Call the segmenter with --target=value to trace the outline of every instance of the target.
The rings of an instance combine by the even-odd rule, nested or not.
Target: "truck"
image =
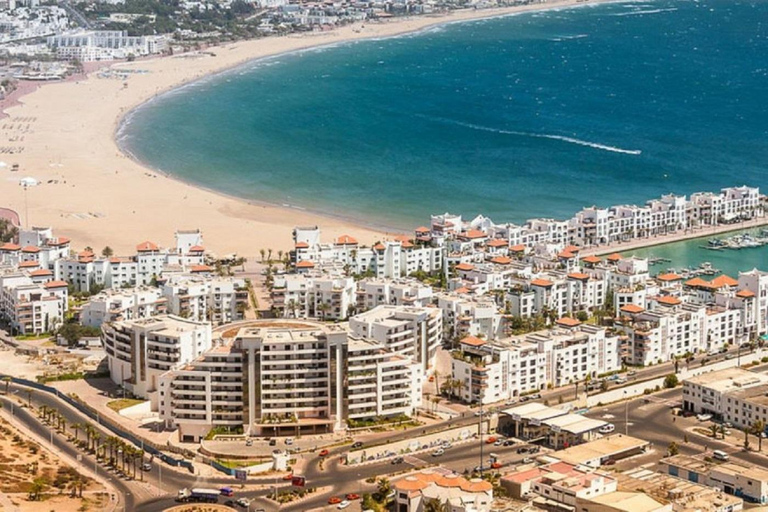
[[[220,495],[220,489],[211,489],[195,488],[191,489],[184,488],[179,491],[176,501],[181,502],[198,502],[217,503]]]

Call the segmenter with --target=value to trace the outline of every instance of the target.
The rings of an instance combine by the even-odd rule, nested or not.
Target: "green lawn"
[[[111,409],[117,412],[123,409],[145,402],[147,400],[131,399],[117,399],[119,400],[114,400],[107,403],[107,406]]]

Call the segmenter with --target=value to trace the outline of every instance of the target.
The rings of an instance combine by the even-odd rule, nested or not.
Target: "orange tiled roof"
[[[575,257],[574,253],[563,251],[557,254],[558,257],[564,259],[571,259]]]
[[[472,239],[482,238],[487,236],[485,233],[479,230],[470,229],[470,230],[461,233],[461,237]]]
[[[531,281],[531,285],[535,286],[544,287],[549,287],[553,286],[553,282],[549,280],[545,279],[535,279]]]
[[[627,304],[621,307],[621,311],[633,314],[638,313],[644,311],[644,308],[634,304]]]
[[[432,229],[422,226],[415,229],[416,234],[417,233],[429,233],[431,230]]]
[[[46,288],[57,288],[66,287],[69,285],[64,281],[51,281],[44,284],[45,289]]]
[[[461,294],[471,293],[469,292],[471,291],[469,288],[465,287],[461,287],[457,289],[456,288],[455,292]]]
[[[563,250],[564,252],[577,253],[580,251],[580,248],[574,245],[567,245]]]
[[[296,265],[297,268],[314,268],[315,264],[311,261],[308,260],[299,261]]]
[[[32,271],[29,275],[35,277],[48,276],[53,274],[50,270],[46,269],[39,269],[37,270]]]
[[[1,246],[0,245],[0,250],[7,251],[17,251],[21,249],[21,246],[11,243],[6,243]]]
[[[594,264],[600,263],[602,260],[597,256],[591,255],[592,256],[587,256],[581,259],[585,262],[587,263]]]
[[[354,238],[348,235],[342,235],[337,239],[336,244],[339,245],[357,245],[358,241]]]
[[[682,277],[674,273],[666,273],[664,274],[660,274],[656,276],[656,279],[667,282],[682,280]]]
[[[689,280],[684,283],[686,286],[695,287],[709,287],[710,283],[698,277],[696,277]]]
[[[511,247],[510,248],[511,251],[514,252],[523,252],[526,250],[526,246],[522,244],[518,244]]]
[[[295,248],[300,249],[309,248],[309,244],[305,242],[298,242],[295,244]]]
[[[557,324],[566,327],[575,327],[581,324],[582,323],[578,320],[573,318],[567,317],[562,317],[556,321]]]
[[[513,260],[509,257],[505,256],[499,256],[492,258],[490,261],[493,263],[504,265],[510,264]]]
[[[189,252],[204,252],[205,250],[206,249],[202,246],[192,246],[191,248],[190,246]]]
[[[508,245],[508,242],[504,240],[496,238],[496,239],[491,240],[486,244],[490,247],[504,247]]]
[[[682,302],[679,298],[671,296],[662,296],[657,298],[657,302],[667,305],[678,305],[682,303]]]
[[[738,286],[738,281],[732,277],[722,274],[711,281],[710,284],[714,286],[719,288],[725,286],[729,287]]]
[[[459,341],[463,344],[464,344],[477,347],[477,346],[481,346],[486,344],[486,341],[483,340],[474,336],[469,335]]]
[[[470,271],[474,269],[474,266],[468,263],[460,263],[455,266],[455,269],[461,271]]]
[[[380,242],[377,242],[372,248],[372,249],[377,251],[381,251],[385,250],[385,246]]]
[[[150,241],[145,241],[137,245],[136,250],[139,252],[144,252],[155,251],[159,250],[158,246],[152,242]]]
[[[27,253],[39,253],[40,251],[41,250],[37,247],[33,246],[26,246],[21,249],[21,251]]]
[[[614,253],[610,255],[606,258],[610,261],[618,261],[622,259],[621,255],[617,253]]]
[[[40,267],[39,262],[35,261],[27,261],[19,263],[18,267],[21,268],[31,268]]]
[[[569,273],[567,277],[580,280],[587,280],[589,279],[589,275],[582,273],[575,272],[573,273]]]
[[[750,298],[755,297],[755,295],[752,291],[745,289],[741,289],[743,290],[739,290],[736,294],[737,297],[744,298]]]

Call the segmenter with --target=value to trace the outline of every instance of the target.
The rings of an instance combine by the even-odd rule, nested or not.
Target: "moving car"
[[[395,465],[396,464],[400,464],[404,462],[404,458],[402,457],[394,457],[396,458],[392,459],[391,464]]]
[[[320,457],[325,457],[329,455],[329,450],[325,449],[324,449],[320,451],[319,454]]]
[[[434,457],[438,457],[443,455],[445,452],[445,450],[441,448],[437,449],[438,450],[433,451],[431,455]]]
[[[360,499],[360,495],[356,493],[348,493],[346,496],[346,500],[351,501],[355,500]]]
[[[351,504],[349,501],[345,500],[343,501],[342,501],[338,504],[337,509],[344,509],[348,508]]]
[[[342,502],[341,498],[340,498],[336,496],[333,496],[328,499],[328,504],[334,505],[339,504]]]
[[[486,441],[486,444],[492,444],[496,442],[497,440],[497,438],[492,436],[493,437],[489,437]]]

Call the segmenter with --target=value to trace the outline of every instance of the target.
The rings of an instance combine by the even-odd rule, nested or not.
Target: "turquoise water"
[[[709,262],[715,268],[726,274],[736,278],[739,271],[747,271],[756,268],[763,270],[768,270],[768,246],[735,250],[712,250],[704,248],[708,246],[708,238],[714,238],[723,239],[741,233],[759,234],[761,229],[752,229],[739,232],[672,243],[625,252],[624,255],[633,255],[645,258],[655,257],[671,260],[671,262],[660,262],[651,266],[651,271],[653,275],[666,272],[670,268],[678,269],[690,267],[696,267],[703,262]]]
[[[566,218],[583,206],[641,202],[667,192],[683,193],[746,184],[768,188],[768,101],[768,3],[724,0],[661,1],[616,3],[455,24],[411,36],[361,42],[282,56],[248,65],[170,93],[138,110],[120,132],[121,143],[140,160],[183,179],[230,194],[321,211],[381,225],[408,228],[425,223],[430,213],[486,214],[499,223],[539,216]]]

